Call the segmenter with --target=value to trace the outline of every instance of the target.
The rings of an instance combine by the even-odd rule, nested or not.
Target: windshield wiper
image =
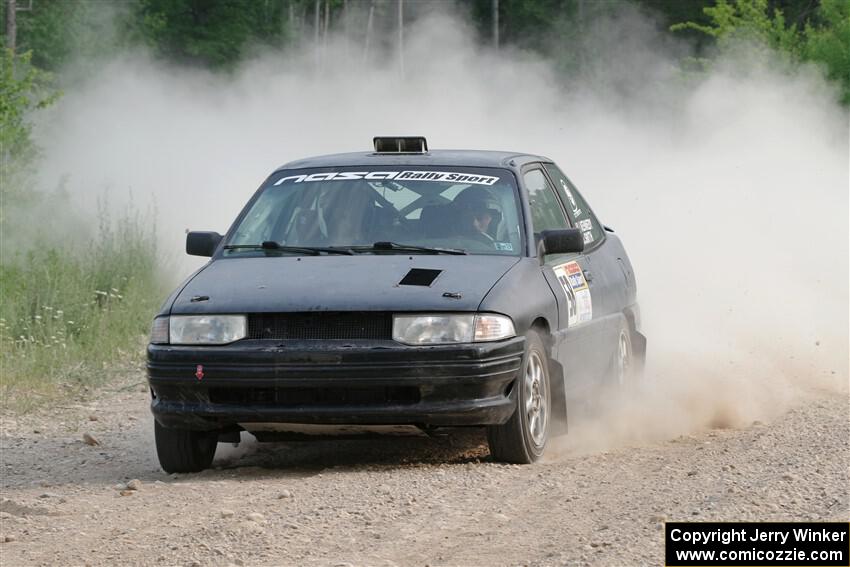
[[[370,246],[355,246],[349,247],[350,250],[357,251],[379,251],[386,250],[406,252],[417,252],[433,254],[467,255],[466,251],[462,249],[435,247],[425,247],[413,245],[403,244],[393,242],[379,241]]]
[[[349,249],[345,248],[327,247],[297,246],[289,246],[281,245],[274,241],[265,241],[261,244],[248,244],[228,245],[224,246],[224,250],[259,250],[281,252],[288,252],[315,255],[319,255],[323,252],[330,254],[338,254],[351,255],[354,253]]]

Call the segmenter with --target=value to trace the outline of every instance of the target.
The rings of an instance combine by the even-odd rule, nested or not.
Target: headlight
[[[170,344],[206,344],[211,345],[231,343],[245,337],[247,328],[246,317],[242,315],[204,315],[196,316],[170,316],[169,334]]]
[[[413,315],[395,315],[393,321],[393,339],[400,343],[412,345],[425,345],[482,342],[499,340],[515,336],[514,326],[510,318],[502,315],[488,314],[417,314]]]

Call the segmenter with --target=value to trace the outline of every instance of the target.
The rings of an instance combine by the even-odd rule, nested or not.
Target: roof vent
[[[425,153],[428,151],[426,137],[414,137],[408,136],[406,137],[374,137],[373,142],[376,153]]]

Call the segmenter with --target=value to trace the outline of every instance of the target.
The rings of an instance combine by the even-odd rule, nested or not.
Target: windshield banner
[[[288,181],[295,183],[355,180],[386,180],[409,181],[427,181],[485,185],[491,186],[498,182],[499,177],[495,176],[478,175],[455,172],[433,171],[350,171],[346,172],[326,172],[307,175],[296,175],[284,177],[273,184],[280,185]]]

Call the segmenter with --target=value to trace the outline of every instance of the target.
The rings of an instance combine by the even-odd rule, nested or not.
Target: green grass
[[[27,252],[6,253],[0,262],[0,407],[25,410],[51,400],[98,386],[115,377],[130,364],[141,361],[151,320],[164,296],[155,234],[139,216],[127,215],[114,224],[102,219],[94,237],[84,246],[42,244],[31,246]]]

